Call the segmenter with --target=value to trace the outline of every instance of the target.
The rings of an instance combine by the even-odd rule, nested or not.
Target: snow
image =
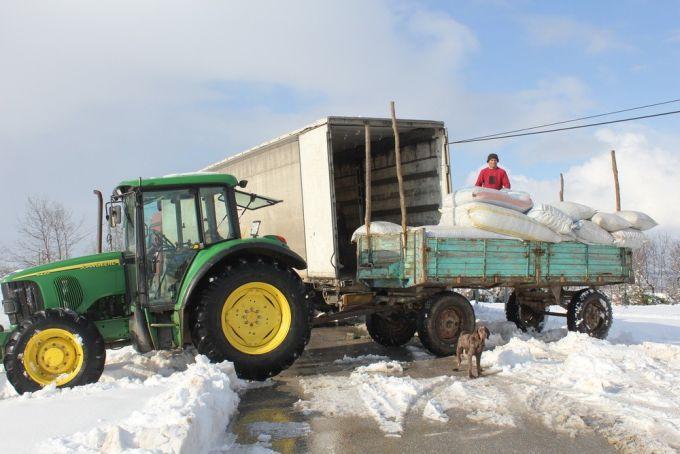
[[[414,378],[404,373],[403,363],[382,360],[373,364],[355,367],[349,377],[321,376],[301,379],[301,384],[307,399],[296,403],[300,410],[332,416],[371,416],[386,436],[399,436],[404,432],[403,421],[407,413],[421,414],[425,420],[441,424],[462,413],[469,420],[502,428],[519,427],[535,419],[550,429],[577,437],[579,433],[597,432],[621,450],[633,452],[676,452],[680,447],[680,306],[615,307],[610,342],[567,331],[562,318],[550,317],[543,333],[523,333],[504,319],[503,305],[479,303],[475,305],[478,321],[490,328],[492,334],[482,358],[483,379],[470,380],[458,374],[427,378]],[[418,351],[418,347],[410,345],[409,350]],[[465,358],[462,369],[468,366]]]
[[[412,376],[413,363],[394,360],[384,355],[345,356],[333,362],[344,371],[299,377],[304,397],[294,407],[306,415],[345,416],[371,419],[386,436],[399,437],[404,433],[406,416],[414,415],[431,424],[446,425],[458,417],[503,430],[539,423],[552,430],[574,436],[596,432],[624,452],[677,452],[680,446],[680,306],[635,306],[614,308],[614,322],[607,342],[567,331],[564,318],[549,317],[543,333],[523,333],[504,319],[503,305],[480,303],[474,305],[479,323],[484,323],[492,333],[482,358],[483,376],[479,379],[467,379],[467,359],[463,359],[462,371],[432,377]],[[52,387],[19,396],[0,373],[0,418],[7,423],[0,425],[2,452],[88,453],[93,452],[269,452],[275,440],[311,436],[311,427],[307,422],[253,422],[246,427],[257,443],[241,446],[227,428],[237,411],[240,391],[273,385],[275,380],[249,384],[236,378],[231,363],[212,364],[194,352],[156,352],[140,355],[128,347],[107,352],[107,366],[98,384],[63,390]],[[416,339],[406,347],[413,361],[435,365],[442,361],[425,351]]]
[[[356,357],[352,357],[345,355],[340,359],[334,361],[334,364],[344,364],[361,363],[374,361],[378,361],[389,360],[389,357],[381,355],[369,354],[367,355],[361,355]]]
[[[227,443],[226,427],[239,402],[237,391],[247,385],[237,379],[231,363],[212,364],[204,357],[186,353],[172,354],[165,351],[141,355],[127,347],[117,351],[109,351],[105,372],[98,383],[71,389],[60,389],[50,386],[36,392],[17,396],[3,374],[0,380],[0,418],[4,421],[15,421],[16,424],[0,424],[0,436],[4,452],[22,453],[27,452],[62,453],[117,452],[137,450],[149,450],[155,452],[204,452]]]

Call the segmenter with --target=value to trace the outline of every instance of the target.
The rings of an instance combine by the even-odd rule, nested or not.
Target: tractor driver
[[[487,163],[488,167],[481,170],[477,179],[475,186],[500,190],[504,188],[506,189],[510,189],[511,185],[506,171],[498,166],[499,159],[497,154],[492,153],[487,156]]]

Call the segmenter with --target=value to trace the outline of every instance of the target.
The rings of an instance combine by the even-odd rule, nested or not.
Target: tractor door
[[[149,307],[159,310],[169,310],[173,308],[185,272],[201,246],[201,238],[198,221],[199,217],[197,202],[197,188],[182,189],[147,192],[143,193],[142,200],[144,227],[139,233],[144,235],[144,245],[143,258],[146,286]]]

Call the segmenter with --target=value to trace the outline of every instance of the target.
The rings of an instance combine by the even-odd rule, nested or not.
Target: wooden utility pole
[[[400,143],[397,122],[396,120],[395,105],[394,101],[390,101],[392,124],[395,142],[395,150],[396,170],[398,182],[400,204],[403,241],[403,247],[406,248],[407,238],[407,217],[403,184],[403,178],[401,166]]]
[[[370,245],[371,247],[370,236],[371,210],[371,135],[370,126],[367,122],[365,125],[365,223],[366,231],[367,249],[370,254]]]
[[[617,212],[621,210],[620,189],[618,172],[616,160],[615,150],[611,150],[611,155],[612,167],[614,178],[614,182],[616,201],[616,210]]]
[[[560,173],[560,188],[559,197],[560,201],[564,201],[564,180],[563,175],[564,174]]]

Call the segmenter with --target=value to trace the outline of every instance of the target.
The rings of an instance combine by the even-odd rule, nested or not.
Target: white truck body
[[[332,286],[356,279],[356,251],[350,240],[352,232],[364,223],[365,193],[365,147],[364,124],[371,127],[371,153],[372,221],[401,222],[391,119],[348,117],[327,117],[312,124],[210,165],[202,170],[232,174],[249,182],[246,190],[284,201],[265,210],[247,211],[241,219],[244,237],[252,220],[261,220],[260,235],[275,234],[285,236],[291,249],[306,259],[309,268],[301,273],[306,282],[324,282]],[[439,220],[442,197],[450,191],[447,133],[443,122],[420,120],[398,120],[408,224],[414,226],[436,224]]]

